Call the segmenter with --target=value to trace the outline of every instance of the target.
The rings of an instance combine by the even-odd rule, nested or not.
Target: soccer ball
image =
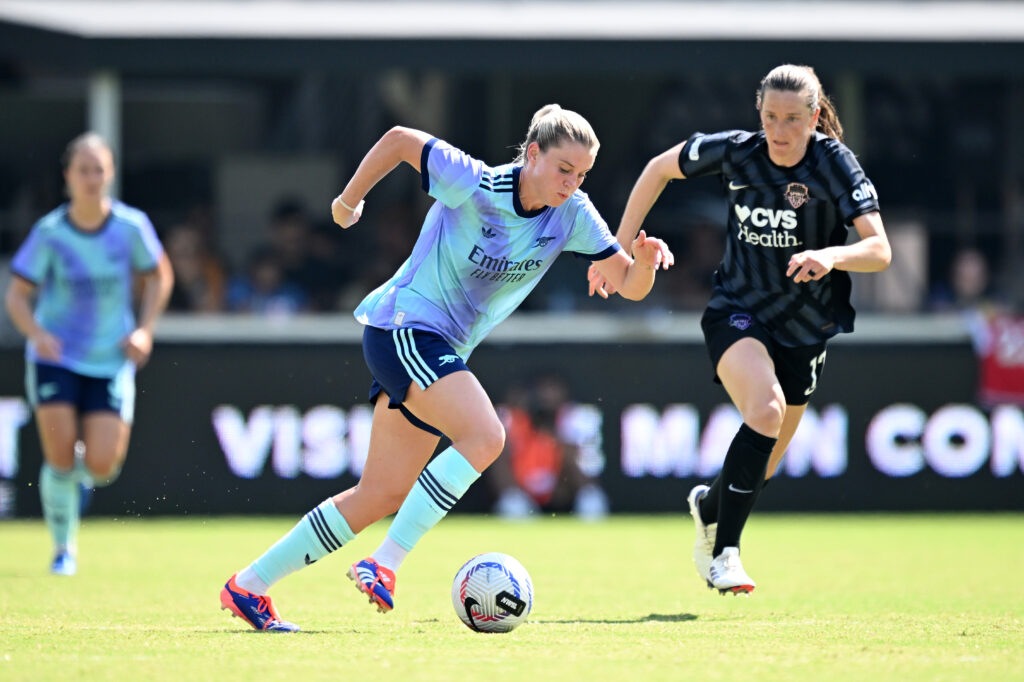
[[[499,633],[508,632],[525,622],[533,606],[533,586],[529,574],[519,561],[503,553],[492,552],[478,555],[469,560],[457,572],[452,587],[452,602],[458,616],[466,626],[478,632]]]

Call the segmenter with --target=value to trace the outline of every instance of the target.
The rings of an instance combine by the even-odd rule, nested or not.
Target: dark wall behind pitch
[[[256,431],[254,413],[261,407],[284,427],[298,428],[296,438],[318,441],[312,418],[325,405],[335,424],[339,414],[350,421],[363,403],[369,379],[358,345],[162,344],[139,376],[135,426],[127,464],[117,484],[96,494],[93,513],[117,515],[237,513],[302,513],[322,499],[356,482],[349,466],[340,475],[319,479],[280,462],[271,451],[253,479],[234,474],[213,425],[212,413],[220,405],[234,405],[244,427]],[[1024,509],[1021,466],[994,474],[988,454],[966,475],[939,471],[933,457],[927,457],[915,474],[895,476],[867,452],[866,431],[884,413],[907,408],[936,427],[941,407],[957,403],[966,409],[942,430],[947,462],[955,469],[961,450],[976,453],[991,415],[973,407],[975,361],[969,345],[956,343],[935,345],[834,343],[829,351],[825,372],[811,405],[818,411],[838,410],[845,418],[846,462],[841,471],[823,475],[815,470],[781,477],[758,504],[765,510],[835,510]],[[623,411],[632,405],[649,404],[661,414],[669,404],[686,404],[699,415],[703,449],[714,447],[705,428],[714,410],[728,401],[722,388],[712,383],[708,360],[701,344],[484,344],[469,362],[496,403],[514,382],[555,369],[567,379],[574,401],[594,405],[602,412],[601,448],[607,461],[601,476],[615,511],[680,511],[688,488],[709,475],[657,471],[658,475],[626,476],[620,463]],[[40,457],[34,420],[18,428],[18,471],[13,483],[17,515],[39,514],[36,487]],[[0,353],[0,397],[22,396],[22,352],[8,349]],[[922,433],[910,425],[885,439],[896,455],[922,447]],[[492,500],[486,485],[476,484],[456,509],[461,512],[487,511]],[[974,430],[960,433],[954,425],[966,415]],[[337,442],[320,438],[329,451]],[[655,444],[674,443],[655,437]]]

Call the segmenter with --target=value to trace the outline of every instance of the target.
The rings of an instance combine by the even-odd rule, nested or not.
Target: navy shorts
[[[364,357],[373,377],[369,393],[369,401],[374,404],[382,390],[389,396],[389,408],[400,410],[411,423],[435,435],[443,435],[440,431],[419,419],[402,405],[410,385],[415,382],[423,391],[442,377],[457,371],[468,371],[466,364],[442,336],[434,332],[410,328],[387,330],[365,326],[363,338],[363,349]]]
[[[133,420],[135,397],[135,366],[127,361],[114,377],[94,377],[80,374],[66,368],[39,362],[28,362],[26,366],[26,392],[33,409],[42,404],[55,403],[68,403],[75,407],[79,414],[108,411],[116,413],[129,426]]]
[[[721,383],[717,373],[717,366],[727,349],[742,338],[753,338],[761,342],[766,348],[775,365],[775,374],[782,388],[787,405],[799,406],[806,404],[817,387],[826,358],[826,342],[808,346],[790,347],[780,345],[749,312],[737,310],[718,310],[708,308],[703,314],[701,324],[713,369],[716,373],[714,379],[716,383]]]

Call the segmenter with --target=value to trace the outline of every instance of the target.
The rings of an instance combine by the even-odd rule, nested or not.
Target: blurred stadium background
[[[96,497],[94,512],[110,514],[295,513],[356,480],[367,443],[366,371],[350,311],[365,292],[384,280],[407,255],[429,202],[410,169],[395,173],[374,189],[359,227],[344,234],[330,223],[329,205],[368,147],[393,124],[421,127],[494,164],[511,159],[534,110],[551,101],[579,111],[593,123],[603,146],[584,188],[614,229],[633,182],[649,158],[695,132],[757,127],[753,89],[770,67],[786,61],[813,65],[837,105],[849,142],[877,187],[894,249],[894,266],[881,275],[854,277],[859,330],[830,349],[828,372],[785,464],[785,493],[764,495],[765,510],[1024,510],[1024,381],[1024,4],[1016,2],[498,2],[154,1],[0,0],[0,278],[5,284],[9,259],[35,220],[63,199],[58,160],[66,142],[87,128],[104,134],[117,151],[119,197],[148,211],[176,267],[178,286],[152,361],[139,378],[140,394],[130,456],[121,482]],[[518,313],[476,352],[471,364],[496,401],[512,401],[532,377],[557,373],[568,391],[556,421],[560,437],[577,452],[583,473],[601,483],[613,511],[678,511],[692,482],[714,474],[737,422],[723,391],[712,384],[697,322],[723,242],[724,197],[715,181],[696,180],[671,188],[653,211],[646,229],[670,242],[678,260],[642,304],[587,299],[583,262],[563,257]],[[0,516],[37,516],[38,439],[23,395],[21,341],[4,317],[0,329]],[[495,486],[477,485],[457,509],[484,512],[495,502]],[[982,344],[993,310],[1011,322],[996,346]]]

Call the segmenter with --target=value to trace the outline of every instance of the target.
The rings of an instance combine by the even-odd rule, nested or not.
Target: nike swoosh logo
[[[474,615],[472,610],[474,606],[479,606],[479,602],[471,597],[467,597],[465,600],[463,605],[465,610],[466,615],[469,621],[469,626],[475,631],[479,632],[480,630],[475,622]]]
[[[749,187],[749,185],[737,185],[732,181],[730,181],[729,185],[729,189],[732,190],[737,190]]]
[[[737,488],[732,484],[728,484],[728,488],[730,491],[742,494],[749,494],[753,493],[753,490],[745,490]]]
[[[305,563],[307,566],[317,562],[317,560],[311,560],[309,555],[308,552],[305,556]]]

